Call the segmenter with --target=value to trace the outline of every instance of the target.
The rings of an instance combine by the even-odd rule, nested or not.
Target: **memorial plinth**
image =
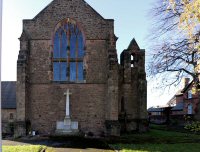
[[[78,133],[79,129],[78,131],[78,122],[76,121],[71,121],[70,114],[70,106],[68,105],[70,105],[69,101],[70,103],[69,96],[72,94],[69,92],[69,88],[66,93],[63,94],[66,95],[66,115],[63,121],[57,121],[56,128],[56,134],[65,135],[69,135]]]

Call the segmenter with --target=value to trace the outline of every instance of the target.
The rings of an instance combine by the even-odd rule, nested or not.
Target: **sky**
[[[151,24],[151,19],[149,14],[149,11],[152,7],[154,0],[150,0],[146,1],[142,0],[84,0],[106,19],[115,19],[115,35],[119,38],[117,42],[118,57],[122,51],[127,48],[131,40],[135,38],[137,42],[141,49],[146,49],[146,65],[149,59],[148,54],[151,52],[148,48],[151,42],[148,41],[148,35],[150,34]],[[19,38],[22,32],[22,19],[31,19],[35,17],[43,8],[49,4],[53,0],[3,0],[3,12],[2,47],[2,81],[16,81],[16,66],[19,49]],[[174,92],[173,91],[169,92],[168,91],[162,92],[153,89],[154,84],[157,80],[148,81],[148,92],[147,103],[148,107],[152,106],[163,105],[171,98]]]

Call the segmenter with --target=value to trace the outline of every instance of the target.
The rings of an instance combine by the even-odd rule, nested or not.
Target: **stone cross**
[[[70,100],[69,102],[69,97],[72,93],[69,92],[69,89],[66,90],[68,91],[63,94],[66,95],[66,118],[70,118],[70,111],[69,104]]]

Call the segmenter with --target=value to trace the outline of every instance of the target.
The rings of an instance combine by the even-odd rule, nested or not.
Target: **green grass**
[[[111,144],[120,143],[130,144],[135,143],[139,144],[150,143],[155,144],[166,143],[164,144],[173,143],[191,143],[200,142],[200,135],[190,134],[177,132],[169,131],[165,131],[161,130],[151,129],[149,132],[141,134],[138,133],[134,134],[130,134],[124,135],[122,137],[114,139],[108,142]]]
[[[151,124],[148,126],[152,129],[165,130],[169,130],[169,127],[166,125],[158,124],[160,125],[155,124]]]
[[[36,145],[30,145],[26,146],[27,145],[23,146],[4,146],[2,147],[3,151],[4,152],[41,152],[43,149],[47,150],[44,152],[52,152],[54,151],[50,148],[46,149],[48,148],[46,146]]]
[[[185,143],[183,144],[122,144],[112,145],[113,148],[117,150],[120,150],[120,152],[199,152],[200,150],[200,144],[196,143]]]
[[[169,131],[168,131],[152,129],[148,132],[143,134],[137,134],[139,133],[134,134],[130,134],[124,135],[118,140],[113,141],[110,146],[115,149],[118,150],[122,150],[119,152],[199,152],[200,150],[200,135],[199,135],[184,133]]]
[[[120,152],[199,152],[200,150],[200,135],[170,131],[162,130],[151,129],[149,132],[143,133],[136,133],[128,134],[124,135],[119,138],[114,138],[110,140],[101,140],[88,139],[80,138],[70,138],[70,140],[70,141],[74,141],[70,145],[75,148],[83,149],[97,147],[109,150],[109,146],[106,144],[109,143],[110,147],[111,147],[117,150],[120,150]],[[43,146],[37,145],[39,146],[3,146],[3,152],[39,152],[43,149],[45,149],[45,152],[54,152],[53,149]],[[60,141],[65,141],[62,137]],[[55,141],[59,141],[59,139],[55,139]],[[69,139],[66,139],[67,142]]]

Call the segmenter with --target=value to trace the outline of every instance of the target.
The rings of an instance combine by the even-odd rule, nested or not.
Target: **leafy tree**
[[[183,10],[183,11],[180,15],[179,24],[181,28],[187,31],[190,37],[193,37],[193,35],[199,33],[200,19],[200,0],[181,0],[180,2],[182,6]],[[164,1],[168,3],[168,7],[176,11],[174,8],[176,7],[177,3],[177,1],[175,0],[166,0]]]

